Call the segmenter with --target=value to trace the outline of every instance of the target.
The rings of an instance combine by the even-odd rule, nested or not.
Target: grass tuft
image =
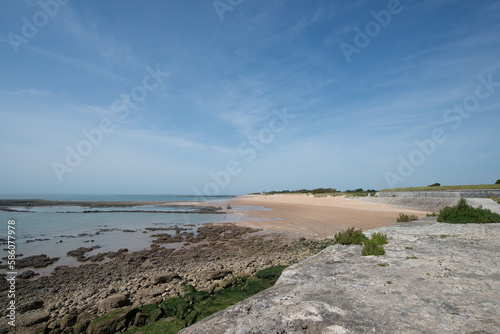
[[[346,230],[347,231],[342,231],[335,234],[335,242],[344,245],[349,245],[354,244],[361,245],[367,238],[362,232],[362,230],[351,227]]]
[[[385,251],[382,245],[377,242],[377,240],[372,239],[369,239],[365,240],[364,245],[362,251],[362,255],[365,256],[372,255],[377,256],[384,255]]]
[[[408,222],[418,220],[418,216],[417,216],[413,214],[409,215],[402,213],[400,213],[398,219],[397,217],[396,222]]]
[[[379,232],[375,232],[377,233],[373,233],[371,238],[376,241],[379,245],[387,244],[387,235]]]
[[[354,244],[359,245],[363,244],[362,254],[363,256],[372,255],[378,256],[380,255],[384,255],[385,251],[382,245],[387,244],[387,235],[377,232],[372,234],[371,240],[363,234],[361,229],[350,228],[345,231],[342,231],[335,234],[335,242],[344,245],[349,245]]]

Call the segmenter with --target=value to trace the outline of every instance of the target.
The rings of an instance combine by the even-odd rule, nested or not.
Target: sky
[[[0,194],[174,194],[223,195],[275,190],[330,187],[340,190],[360,188],[379,189],[439,184],[493,184],[500,176],[500,1],[320,0],[214,0],[197,1],[67,0],[0,0]]]

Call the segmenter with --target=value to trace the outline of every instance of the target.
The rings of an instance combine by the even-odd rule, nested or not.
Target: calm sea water
[[[175,233],[171,231],[149,231],[145,228],[152,227],[163,228],[167,227],[182,226],[196,232],[196,228],[205,223],[226,222],[235,222],[242,217],[237,215],[211,214],[129,212],[88,213],[78,212],[87,208],[75,207],[59,206],[61,207],[38,207],[30,208],[30,212],[10,212],[0,211],[0,234],[4,239],[7,234],[7,221],[16,220],[17,253],[26,256],[45,254],[51,257],[57,257],[61,259],[50,267],[43,270],[35,270],[42,274],[47,274],[57,265],[75,265],[79,264],[72,258],[65,256],[67,252],[81,247],[102,246],[86,255],[91,255],[109,251],[116,251],[122,248],[126,248],[131,252],[149,248],[153,239],[151,235],[157,233]],[[28,195],[7,196],[2,194],[1,199],[33,199],[91,201],[165,201],[176,202],[207,201],[224,205],[231,197],[204,198],[166,195]],[[160,210],[174,210],[167,205],[158,206],[136,207],[129,209]],[[6,244],[2,242],[2,258],[7,257]],[[136,232],[126,232],[122,230],[131,230]],[[169,248],[175,245],[164,245]],[[114,208],[121,210],[125,208]]]
[[[17,194],[13,195],[5,194],[0,194],[0,199],[40,199],[49,200],[72,201],[170,201],[178,201],[183,202],[190,201],[194,201],[198,202],[205,201],[215,202],[220,201],[225,201],[229,198],[235,197],[231,195],[226,196],[208,197],[177,195],[61,195],[39,194],[35,195],[31,194]]]

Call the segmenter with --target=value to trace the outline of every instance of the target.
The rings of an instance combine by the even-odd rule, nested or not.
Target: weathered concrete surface
[[[434,197],[429,198],[421,197],[360,197],[355,200],[389,205],[405,209],[421,210],[423,211],[438,212],[446,206],[455,206],[458,202],[460,198]],[[467,198],[467,202],[474,207],[483,206],[481,207],[489,209],[500,214],[500,205],[494,201],[488,198]]]
[[[421,221],[397,224],[369,231],[379,231],[387,234],[389,243],[385,245],[386,255],[378,257],[361,257],[361,246],[334,246],[285,270],[275,286],[255,296],[216,314],[180,332],[183,333],[455,333],[500,333],[500,224],[460,225],[437,223],[435,218],[426,218]]]
[[[457,204],[460,198],[450,198],[442,197],[438,198],[436,197],[432,198],[416,197],[360,197],[355,200],[390,205],[396,207],[404,209],[409,209],[426,211],[433,212],[438,212],[442,209],[447,206],[453,206]]]
[[[471,199],[467,199],[468,204],[474,207],[477,207],[482,206],[482,208],[491,210],[493,212],[500,214],[500,205],[496,202],[490,199],[478,198],[469,198]]]
[[[437,197],[462,198],[460,197],[469,198],[487,198],[490,196],[495,196],[500,197],[500,189],[473,189],[469,190],[446,190],[424,191],[385,191],[377,192],[375,196],[382,197],[424,197],[428,198]]]

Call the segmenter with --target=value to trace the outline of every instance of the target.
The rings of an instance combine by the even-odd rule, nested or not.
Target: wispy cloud
[[[41,97],[45,97],[52,96],[53,92],[47,90],[43,90],[31,88],[29,89],[24,89],[13,91],[0,91],[0,94],[16,96],[28,96]]]
[[[127,78],[109,71],[102,67],[96,64],[89,62],[85,60],[69,56],[62,53],[53,52],[53,51],[36,47],[29,45],[22,47],[27,50],[42,56],[59,62],[77,68],[86,72],[90,72],[110,80],[116,82],[123,84],[130,84],[131,80]]]
[[[122,66],[129,66],[134,65],[137,60],[133,52],[132,47],[126,40],[118,40],[112,36],[112,32],[104,28],[97,22],[87,18],[83,21],[80,14],[71,6],[67,6],[64,12],[59,15],[58,19],[55,23],[61,34],[65,34],[69,40],[73,41],[76,46],[85,53],[90,53],[104,60],[108,63],[115,64]]]

